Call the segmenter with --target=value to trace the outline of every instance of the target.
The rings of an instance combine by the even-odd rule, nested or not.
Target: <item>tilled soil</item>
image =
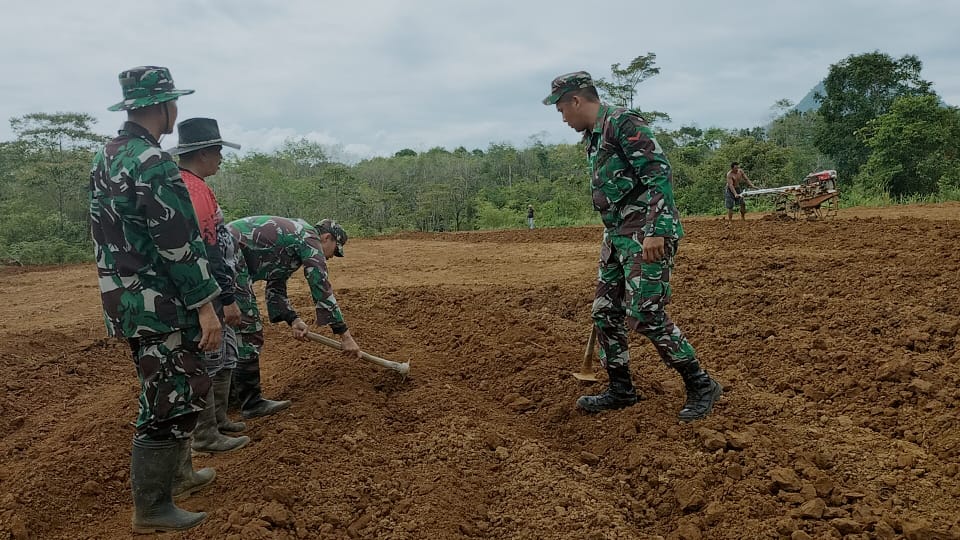
[[[600,228],[415,235],[349,242],[346,257],[331,262],[333,281],[348,322],[364,351],[412,365],[409,378],[340,356],[335,350],[293,340],[285,326],[267,327],[262,369],[267,397],[293,400],[295,406],[274,417],[248,421],[252,444],[234,454],[195,457],[195,464],[217,469],[216,483],[183,503],[187,509],[209,511],[208,521],[182,538],[466,538],[569,539],[641,538],[712,539],[759,538],[960,538],[960,252],[960,207],[952,205],[923,220],[891,211],[819,223],[797,222],[690,220],[678,258],[670,313],[692,341],[706,366],[725,386],[725,395],[708,419],[685,426],[676,420],[684,396],[678,375],[664,367],[641,335],[632,336],[633,377],[644,399],[632,408],[591,417],[573,407],[577,395],[602,391],[605,383],[581,384],[569,375],[579,367],[587,338]],[[0,538],[124,538],[130,536],[129,448],[138,386],[126,344],[105,338],[92,265],[0,273]],[[290,281],[293,301],[311,319],[305,282],[299,276]]]

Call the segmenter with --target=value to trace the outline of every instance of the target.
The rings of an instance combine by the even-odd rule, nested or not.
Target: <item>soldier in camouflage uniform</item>
[[[592,196],[595,209],[600,212],[605,228],[601,245],[597,287],[592,312],[603,364],[608,372],[609,388],[600,395],[579,397],[577,406],[590,413],[635,405],[638,398],[629,371],[629,344],[625,323],[651,340],[663,361],[679,372],[685,384],[687,399],[678,416],[684,422],[706,417],[722,392],[721,386],[701,368],[694,349],[664,310],[671,297],[670,274],[683,230],[673,196],[670,165],[652,131],[638,112],[601,103],[590,75],[582,71],[559,76],[552,81],[551,93],[542,103],[555,106],[569,126],[583,134],[591,175]]]
[[[207,514],[183,511],[173,503],[173,496],[185,496],[210,483],[216,475],[212,469],[193,470],[188,441],[211,383],[203,367],[202,351],[218,348],[221,328],[211,301],[221,292],[211,273],[187,190],[171,157],[160,149],[159,136],[171,133],[177,116],[176,98],[194,91],[176,89],[167,68],[147,66],[123,71],[119,77],[125,100],[111,107],[110,111],[126,110],[128,117],[116,137],[94,156],[89,187],[90,216],[105,322],[109,335],[128,339],[141,385],[131,463],[131,484],[134,502],[133,528],[137,533],[189,529],[204,520]]]
[[[237,242],[237,285],[236,296],[242,315],[238,336],[239,359],[233,376],[242,415],[247,418],[269,415],[289,407],[290,401],[273,401],[264,399],[261,392],[259,359],[263,341],[263,328],[252,283],[261,280],[266,281],[265,292],[269,320],[274,323],[284,321],[290,325],[295,339],[305,339],[308,328],[295,311],[287,295],[287,281],[296,270],[302,267],[316,307],[317,326],[329,325],[334,333],[340,335],[344,352],[360,358],[360,349],[352,337],[337,303],[328,277],[327,260],[334,256],[343,257],[343,246],[347,241],[347,233],[335,222],[327,218],[313,226],[303,221],[273,216],[253,216],[230,222],[228,226]]]
[[[227,146],[238,150],[240,145],[222,140],[216,119],[192,118],[179,123],[177,127],[179,141],[177,146],[168,150],[171,155],[179,156],[180,173],[189,193],[199,224],[212,272],[221,290],[220,296],[214,304],[222,325],[221,344],[219,350],[204,354],[205,367],[214,384],[206,398],[206,406],[200,416],[193,437],[192,447],[194,451],[216,453],[227,452],[243,448],[251,440],[245,436],[231,437],[220,431],[237,432],[245,429],[245,424],[228,421],[226,414],[232,371],[236,367],[237,347],[234,327],[240,326],[241,314],[234,295],[236,277],[234,240],[226,227],[222,211],[212,190],[204,179],[217,174],[222,160],[222,147]]]

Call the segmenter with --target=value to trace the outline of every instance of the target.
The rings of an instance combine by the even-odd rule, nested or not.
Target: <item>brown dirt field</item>
[[[861,207],[843,208],[839,210],[838,217],[842,219],[862,218],[871,218],[878,217],[888,219],[907,217],[918,218],[930,220],[955,220],[960,213],[960,202],[946,202],[942,203],[929,203],[906,205],[897,205],[885,207]],[[771,212],[747,212],[747,219],[764,219],[770,217]],[[725,218],[725,214],[721,217],[698,216],[689,218],[687,220],[715,220]],[[735,217],[739,220],[739,215],[735,213]]]
[[[181,538],[510,538],[515,539],[960,538],[960,250],[960,206],[951,206],[931,220],[884,212],[823,223],[689,221],[679,256],[671,313],[727,392],[709,419],[686,426],[675,421],[683,397],[680,379],[662,365],[642,336],[633,337],[633,376],[645,399],[635,407],[598,416],[579,414],[572,405],[579,394],[604,388],[573,380],[586,339],[600,229],[593,228],[416,235],[350,242],[347,257],[331,263],[334,285],[359,344],[373,354],[412,363],[409,379],[347,358],[318,344],[295,342],[285,327],[269,326],[263,358],[264,386],[269,397],[293,399],[294,407],[275,417],[250,421],[252,444],[237,453],[194,460],[219,471],[215,484],[182,504],[211,513],[206,523]],[[0,301],[0,538],[125,538],[130,536],[129,446],[138,384],[124,344],[104,338],[93,267],[81,265],[2,275]],[[309,294],[301,277],[290,281],[293,300],[308,315]]]

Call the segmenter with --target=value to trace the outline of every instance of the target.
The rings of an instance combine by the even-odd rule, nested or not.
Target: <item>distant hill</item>
[[[803,113],[813,110],[817,110],[820,106],[820,102],[816,99],[815,94],[825,94],[825,88],[822,80],[807,93],[804,97],[793,109]],[[942,107],[946,107],[949,105],[943,101],[942,97],[938,96],[939,102]]]
[[[825,94],[825,88],[822,80],[805,95],[803,99],[793,108],[803,114],[812,110],[817,110],[821,103],[816,99],[815,94]]]

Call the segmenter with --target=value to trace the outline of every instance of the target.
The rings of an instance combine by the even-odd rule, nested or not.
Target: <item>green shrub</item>
[[[91,246],[83,244],[72,244],[60,239],[47,239],[13,243],[7,246],[0,246],[0,260],[7,261],[15,261],[23,265],[40,265],[63,264],[92,261],[94,257]]]
[[[488,201],[482,199],[478,201],[477,208],[476,223],[478,229],[494,229],[517,228],[522,227],[525,223],[525,216],[522,212],[513,210],[506,208],[498,208]]]

